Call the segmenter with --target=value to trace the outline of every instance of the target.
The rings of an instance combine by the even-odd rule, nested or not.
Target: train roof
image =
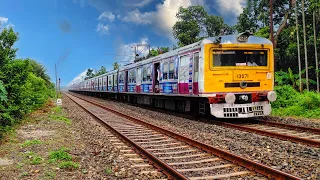
[[[217,43],[217,41],[220,41],[219,44],[265,44],[272,45],[272,43],[269,39],[261,37],[255,36],[248,36],[246,40],[244,41],[239,41],[238,37],[244,34],[242,33],[243,34],[233,35],[227,35],[214,37],[210,37],[203,40],[202,39],[202,44],[208,44]]]
[[[225,35],[213,37],[209,37],[202,40],[186,46],[179,48],[176,49],[160,55],[153,57],[134,63],[129,64],[119,68],[119,71],[121,71],[131,69],[135,67],[147,64],[161,60],[166,58],[171,57],[177,54],[181,54],[188,51],[199,48],[203,45],[206,44],[265,44],[272,45],[272,43],[269,39],[261,37],[255,36],[250,35],[248,32],[238,34],[234,35]],[[93,79],[98,78],[106,75],[110,75],[116,73],[118,70],[113,70],[106,73],[90,79]],[[239,38],[241,36],[246,37],[245,40],[240,41]]]

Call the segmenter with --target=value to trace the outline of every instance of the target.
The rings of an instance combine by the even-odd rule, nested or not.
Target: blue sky
[[[242,11],[245,0],[0,0],[0,27],[2,28],[11,26],[18,33],[20,38],[15,47],[19,48],[17,54],[17,58],[31,58],[36,60],[46,66],[53,82],[55,81],[54,74],[54,64],[58,63],[58,72],[62,85],[66,85],[76,77],[88,68],[92,68],[99,69],[102,65],[111,70],[113,62],[118,61],[122,63],[132,60],[133,51],[132,46],[137,43],[149,43],[152,47],[165,46],[171,46],[177,42],[173,39],[171,28],[176,21],[175,14],[180,5],[186,7],[190,5],[203,5],[209,13],[222,16],[227,24],[235,24],[236,18]],[[130,56],[114,56],[111,54],[124,55]]]

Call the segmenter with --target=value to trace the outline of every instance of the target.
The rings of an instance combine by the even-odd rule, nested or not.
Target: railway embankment
[[[89,179],[114,179],[119,178],[140,179],[144,179],[162,177],[157,173],[141,174],[137,169],[133,168],[131,163],[112,142],[115,137],[110,137],[112,135],[93,120],[91,116],[86,113],[79,107],[68,99],[63,97],[63,103],[62,107],[56,107],[52,104],[49,104],[28,116],[20,125],[16,126],[12,132],[7,134],[1,143],[0,150],[0,175],[1,179]]]

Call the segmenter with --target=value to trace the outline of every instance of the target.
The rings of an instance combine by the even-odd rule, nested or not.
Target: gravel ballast
[[[150,110],[122,103],[83,96],[87,98],[93,99],[109,107],[135,117],[138,117],[155,125],[163,127],[167,129],[213,146],[219,148],[223,149],[244,157],[249,158],[277,169],[297,176],[306,179],[320,179],[320,149],[300,144],[290,142],[246,132],[227,128],[204,122],[192,120]],[[311,127],[317,127],[317,125],[313,126]]]

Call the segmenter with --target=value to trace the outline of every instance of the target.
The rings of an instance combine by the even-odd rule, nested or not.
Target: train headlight
[[[276,101],[277,97],[277,96],[276,92],[272,91],[270,91],[269,93],[268,91],[267,97],[270,102],[272,102]]]
[[[236,98],[236,96],[232,93],[227,93],[225,97],[225,99],[226,103],[231,104],[233,104],[235,102]]]

